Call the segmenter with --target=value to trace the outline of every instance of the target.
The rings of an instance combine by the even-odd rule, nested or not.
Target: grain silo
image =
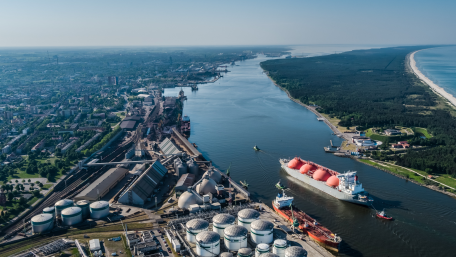
[[[62,221],[63,225],[70,226],[77,224],[81,222],[82,222],[82,211],[80,207],[70,207],[65,209],[61,211]]]
[[[224,229],[229,226],[232,225],[234,225],[235,221],[235,217],[229,214],[219,214],[215,216],[214,216],[212,220],[213,222],[213,231],[219,233],[219,234],[223,239],[224,235]]]
[[[101,219],[109,215],[109,203],[106,201],[98,201],[90,204],[89,208],[90,212],[90,217],[93,219]]]
[[[209,194],[209,193],[214,194],[218,193],[217,192],[217,187],[216,189],[217,184],[215,181],[207,176],[203,176],[203,178],[201,182],[196,186],[196,192],[202,195]]]
[[[68,199],[63,199],[55,203],[55,209],[56,217],[60,217],[62,210],[63,210],[70,207],[74,205],[74,202],[72,200]]]
[[[307,255],[307,251],[301,247],[297,246],[289,246],[285,251],[285,257],[306,257]]]
[[[264,220],[257,220],[253,222],[252,222],[250,228],[251,226],[251,238],[254,243],[258,244],[262,243],[271,244],[273,241],[273,231],[274,225],[272,222]]]
[[[250,225],[251,223],[259,218],[260,214],[258,211],[251,209],[244,209],[238,212],[238,225],[244,226],[248,230],[250,231]]]
[[[198,256],[205,257],[213,257],[219,255],[220,251],[220,236],[218,233],[211,231],[205,231],[198,233],[196,236],[196,252]]]
[[[250,248],[242,248],[238,250],[237,256],[240,257],[252,257],[253,253],[252,249]]]
[[[87,200],[81,200],[77,202],[76,201],[76,206],[81,208],[82,212],[82,217],[85,219],[89,217],[90,216],[90,212],[89,208],[90,202]]]
[[[225,247],[231,251],[238,251],[239,249],[247,247],[247,239],[248,231],[245,227],[238,225],[232,225],[228,227],[227,227],[224,232],[225,235],[224,238]]]
[[[280,257],[284,257],[285,255],[285,251],[287,247],[287,241],[282,239],[278,239],[274,241],[273,248],[273,253],[277,254]]]
[[[268,244],[262,243],[260,244],[258,244],[255,250],[255,257],[259,257],[260,255],[265,253],[269,253],[269,251],[270,249]]]
[[[197,163],[192,159],[191,158],[188,162],[187,160],[187,165],[189,173],[196,175],[197,175],[199,171],[199,167]]]
[[[32,229],[33,233],[40,233],[48,231],[52,229],[54,224],[54,218],[53,214],[47,213],[45,214],[41,214],[34,216],[31,220]]]
[[[186,233],[187,241],[191,242],[196,243],[195,239],[196,235],[204,231],[207,231],[209,226],[209,224],[206,220],[202,219],[195,219],[188,221],[186,224]]]
[[[189,189],[181,195],[178,200],[178,207],[182,209],[189,209],[190,207],[190,205],[199,204],[197,205],[203,204],[203,201],[201,197],[196,195],[196,194],[197,193],[190,189]]]
[[[53,206],[49,207],[47,207],[43,209],[43,214],[51,214],[54,218],[56,214],[55,211],[55,207]]]

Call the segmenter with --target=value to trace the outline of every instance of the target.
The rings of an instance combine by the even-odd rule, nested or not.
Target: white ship
[[[346,201],[363,205],[371,205],[373,200],[364,189],[359,181],[355,171],[352,171],[344,173],[339,173],[337,172],[322,166],[308,161],[305,161],[297,157],[291,160],[285,159],[280,159],[281,166],[288,174],[301,181],[340,200]]]

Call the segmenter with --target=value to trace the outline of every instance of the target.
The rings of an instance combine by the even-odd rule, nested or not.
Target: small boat
[[[376,215],[377,217],[383,219],[388,220],[392,220],[393,218],[394,217],[387,216],[384,210],[380,211],[382,212],[377,212]]]
[[[280,181],[276,184],[276,188],[280,189],[278,190],[282,190],[286,189],[286,185],[285,187],[281,182],[281,180],[278,180]]]
[[[256,144],[253,148],[255,151],[260,151],[260,150],[257,146]]]

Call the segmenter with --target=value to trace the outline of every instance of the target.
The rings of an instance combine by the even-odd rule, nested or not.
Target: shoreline
[[[414,74],[425,84],[429,86],[433,92],[442,97],[446,99],[452,106],[452,107],[456,107],[456,97],[455,97],[451,94],[447,92],[441,87],[436,84],[431,80],[424,75],[418,68],[416,65],[416,60],[415,62],[414,56],[416,53],[426,49],[422,49],[411,53],[408,57],[409,61],[408,62],[409,66]]]

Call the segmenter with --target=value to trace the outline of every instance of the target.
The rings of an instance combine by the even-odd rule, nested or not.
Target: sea
[[[447,92],[456,97],[456,46],[444,46],[442,47],[438,47],[422,50],[416,53],[414,58],[416,62],[417,68],[428,78],[436,84]]]
[[[271,206],[271,201],[280,193],[274,186],[280,180],[288,186],[287,193],[295,198],[293,203],[343,239],[338,256],[454,256],[455,252],[452,246],[456,245],[456,200],[448,196],[417,185],[351,159],[338,157],[325,153],[323,148],[329,145],[331,139],[335,145],[341,144],[341,139],[335,136],[326,124],[317,120],[316,116],[304,107],[290,100],[284,92],[272,83],[260,67],[260,62],[272,59],[260,54],[257,58],[238,62],[228,67],[229,72],[215,83],[199,85],[199,90],[193,91],[189,88],[183,88],[188,100],[185,101],[183,112],[191,118],[191,132],[189,140],[198,145],[198,150],[217,167],[225,172],[231,164],[230,174],[235,181],[247,181],[252,198]],[[371,208],[340,201],[316,190],[287,175],[280,167],[279,158],[291,158],[299,156],[340,172],[356,171],[363,186],[375,200]],[[378,48],[382,46],[336,45],[310,45],[296,47],[292,55],[302,54],[308,57],[358,49]],[[395,218],[392,222],[376,218],[374,209],[383,210]],[[180,88],[165,89],[166,96],[177,96]],[[254,144],[263,150],[258,152],[253,149]]]

